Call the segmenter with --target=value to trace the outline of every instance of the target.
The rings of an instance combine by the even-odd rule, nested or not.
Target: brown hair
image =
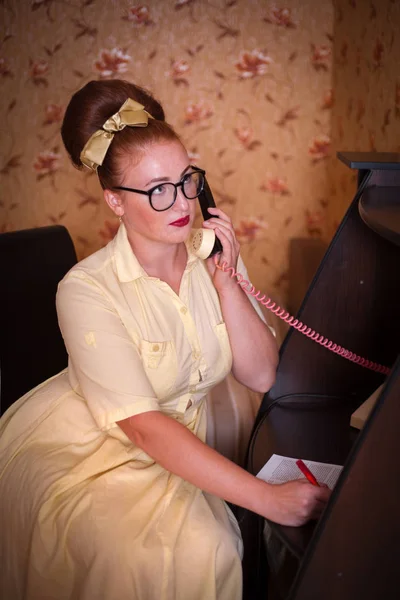
[[[149,120],[148,126],[143,128],[135,127],[126,127],[115,135],[102,164],[97,170],[100,182],[103,188],[111,188],[117,185],[121,185],[122,171],[120,160],[122,156],[131,155],[135,160],[135,154],[140,156],[147,148],[149,144],[160,141],[173,140],[180,140],[178,136],[170,125],[166,123],[163,109],[160,103],[145,89],[123,80],[91,81],[73,95],[67,107],[61,129],[61,133],[64,145],[75,167],[81,168],[80,154],[84,146],[90,137],[96,130],[101,129],[106,120],[120,109],[123,103],[129,98],[141,103],[154,118]]]

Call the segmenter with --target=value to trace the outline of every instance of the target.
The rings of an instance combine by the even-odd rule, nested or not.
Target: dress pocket
[[[161,399],[166,397],[171,394],[178,374],[178,367],[175,346],[172,341],[153,341],[141,340],[139,343],[143,366],[150,382],[158,398]]]
[[[226,326],[224,322],[223,322],[214,326],[214,330],[219,342],[221,353],[220,361],[217,361],[218,365],[221,364],[221,366],[218,371],[222,369],[224,370],[223,378],[231,370],[232,366],[232,355],[228,332]]]

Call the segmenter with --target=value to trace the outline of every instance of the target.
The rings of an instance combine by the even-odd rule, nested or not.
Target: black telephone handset
[[[195,231],[192,240],[192,252],[203,259],[210,257],[219,252],[222,252],[222,245],[216,236],[213,230],[202,228]],[[209,219],[213,216],[206,210],[210,207],[216,207],[216,205],[210,188],[206,179],[204,182],[204,187],[199,197],[199,201],[202,214],[204,221]]]

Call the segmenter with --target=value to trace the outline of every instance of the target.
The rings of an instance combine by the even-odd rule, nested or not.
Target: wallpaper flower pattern
[[[400,3],[396,0],[386,0],[368,3],[360,0],[335,0],[335,34],[333,84],[335,92],[335,100],[332,110],[332,144],[338,150],[373,152],[400,152],[400,72],[399,68],[400,44],[399,30],[400,26]],[[327,218],[330,224],[330,234],[336,229],[356,189],[356,173],[350,170],[336,159],[330,163],[329,176],[331,190]]]
[[[345,207],[353,181],[351,173],[341,171],[334,156],[337,149],[395,149],[398,145],[391,127],[400,117],[400,82],[395,67],[396,25],[400,24],[398,6],[390,0],[382,0],[379,7],[356,0],[314,0],[271,2],[267,0],[149,0],[143,4],[125,0],[34,0],[23,2],[0,2],[0,107],[3,113],[0,154],[0,232],[58,223],[65,225],[71,233],[80,259],[110,241],[119,225],[105,204],[95,175],[77,171],[70,165],[60,139],[60,124],[70,96],[90,79],[126,78],[148,88],[162,101],[168,119],[182,137],[192,161],[205,169],[218,205],[231,215],[253,283],[263,290],[284,298],[287,288],[287,255],[289,238],[311,236],[330,238]],[[373,99],[373,80],[379,86],[380,96]]]

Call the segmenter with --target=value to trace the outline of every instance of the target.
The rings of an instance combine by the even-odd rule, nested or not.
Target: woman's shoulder
[[[96,251],[92,254],[84,258],[77,263],[68,271],[59,284],[59,288],[64,286],[64,284],[82,281],[99,285],[101,288],[106,282],[115,277],[115,272],[113,256],[113,240],[105,246]]]
[[[66,276],[76,275],[85,273],[88,275],[96,276],[109,268],[113,258],[113,240],[105,246],[82,259],[73,266],[67,274]]]

